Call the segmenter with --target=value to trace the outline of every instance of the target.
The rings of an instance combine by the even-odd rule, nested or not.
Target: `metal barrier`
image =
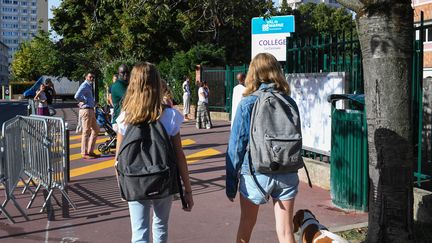
[[[5,208],[9,201],[12,201],[15,206],[18,210],[24,217],[27,220],[29,220],[25,213],[18,204],[15,199],[13,193],[20,179],[23,172],[23,164],[24,158],[23,149],[19,150],[14,149],[22,146],[23,139],[21,135],[20,119],[16,117],[3,123],[2,132],[2,136],[0,140],[1,145],[1,149],[2,155],[0,161],[0,183],[4,186],[5,190],[5,200],[0,207],[0,211],[13,223],[16,223],[8,213]]]
[[[67,173],[67,152],[66,131],[64,123],[62,118],[42,116],[18,116],[4,123],[3,128],[3,133],[6,151],[4,160],[7,167],[13,167],[18,169],[13,172],[13,177],[7,174],[8,183],[5,188],[9,188],[9,199],[13,199],[13,192],[20,180],[24,182],[24,186],[23,193],[28,190],[32,195],[31,199],[26,208],[30,208],[39,192],[43,187],[48,193],[41,209],[42,213],[51,197],[61,206],[59,200],[55,197],[53,193],[55,189],[59,189],[63,196],[74,209],[76,209],[75,205],[66,193],[67,181],[65,176]],[[34,191],[29,188],[32,183],[36,188]],[[27,176],[27,180],[23,179]]]

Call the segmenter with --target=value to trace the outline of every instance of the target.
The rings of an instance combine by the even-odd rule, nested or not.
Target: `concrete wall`
[[[424,223],[432,223],[432,192],[423,190],[422,189],[414,188],[414,220]],[[309,172],[311,179],[313,185],[323,188],[323,189],[330,190],[330,164],[314,160],[308,158],[304,158],[305,163]],[[304,169],[300,169],[299,174],[300,180],[305,183],[307,183],[307,179],[306,174]]]

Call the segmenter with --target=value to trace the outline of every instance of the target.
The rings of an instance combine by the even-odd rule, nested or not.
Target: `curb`
[[[362,222],[364,223],[360,223],[354,224],[341,226],[335,227],[329,227],[329,231],[333,232],[334,233],[346,231],[351,230],[357,228],[369,227],[368,226],[368,222]]]

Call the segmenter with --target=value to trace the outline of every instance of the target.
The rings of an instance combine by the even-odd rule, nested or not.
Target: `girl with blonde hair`
[[[254,226],[256,222],[259,209],[259,205],[267,203],[271,195],[273,200],[276,230],[279,242],[289,243],[294,243],[293,226],[293,215],[294,199],[298,191],[298,187],[299,181],[297,172],[264,174],[254,170],[250,163],[260,158],[252,158],[248,150],[251,116],[254,105],[258,97],[252,94],[257,90],[268,91],[277,91],[293,104],[296,103],[289,97],[290,91],[289,86],[284,77],[282,71],[281,66],[273,55],[266,53],[260,53],[254,57],[250,64],[248,73],[246,79],[246,88],[243,94],[244,98],[239,103],[235,116],[229,141],[226,159],[226,194],[229,200],[233,202],[238,190],[240,193],[240,201],[241,213],[236,242],[249,242]]]
[[[135,65],[132,70],[121,113],[117,120],[119,131],[117,135],[117,152],[119,150],[127,129],[128,125],[137,125],[143,123],[152,123],[159,120],[166,132],[170,137],[176,156],[180,176],[184,186],[184,195],[187,205],[184,211],[191,211],[194,204],[193,202],[192,193],[185,156],[181,145],[180,126],[184,118],[181,113],[174,109],[170,108],[164,108],[162,97],[162,85],[159,73],[154,65],[147,62]],[[173,199],[173,194],[164,198],[159,199],[132,201],[128,201],[132,231],[132,242],[149,242],[150,216],[150,208],[153,208],[153,224],[152,228],[153,242],[160,243],[168,241],[168,222],[170,210]],[[116,162],[118,155],[116,153]]]

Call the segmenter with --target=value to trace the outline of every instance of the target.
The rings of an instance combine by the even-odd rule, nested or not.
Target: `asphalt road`
[[[73,132],[77,117],[77,109],[74,103],[64,104],[59,103],[57,107],[57,116],[61,116],[71,125],[70,150],[71,181],[68,188],[68,194],[77,206],[77,210],[64,210],[53,202],[54,213],[49,221],[46,213],[39,213],[43,200],[43,194],[38,195],[32,207],[26,211],[31,221],[26,221],[17,211],[11,202],[5,207],[18,223],[12,224],[0,214],[0,242],[81,242],[85,243],[130,242],[130,230],[129,213],[126,202],[121,201],[113,168],[114,160],[112,154],[93,160],[82,160],[80,154],[80,136]],[[193,121],[183,123],[181,132],[184,151],[187,157],[195,204],[193,211],[189,213],[183,212],[179,200],[174,201],[171,211],[169,233],[169,242],[190,243],[212,242],[217,243],[234,242],[240,214],[238,197],[233,204],[225,197],[225,153],[231,125],[227,122],[214,121],[214,128],[209,130],[197,130]],[[295,210],[309,208],[326,227],[338,227],[367,221],[367,214],[344,211],[332,206],[329,192],[318,187],[308,188],[306,184],[300,183],[299,195],[296,199]],[[272,203],[261,206],[258,220],[253,233],[251,242],[277,242],[275,230]],[[14,194],[20,204],[24,209],[32,196],[28,193],[21,194],[21,190],[17,189]],[[1,108],[0,117],[4,115],[13,104]],[[4,199],[4,191],[0,188],[0,204]],[[55,190],[56,197],[61,198],[59,190]],[[101,143],[106,138],[101,133]]]
[[[27,104],[27,100],[19,101],[12,101],[0,100],[0,126],[6,121],[16,116],[17,115],[26,115]]]

